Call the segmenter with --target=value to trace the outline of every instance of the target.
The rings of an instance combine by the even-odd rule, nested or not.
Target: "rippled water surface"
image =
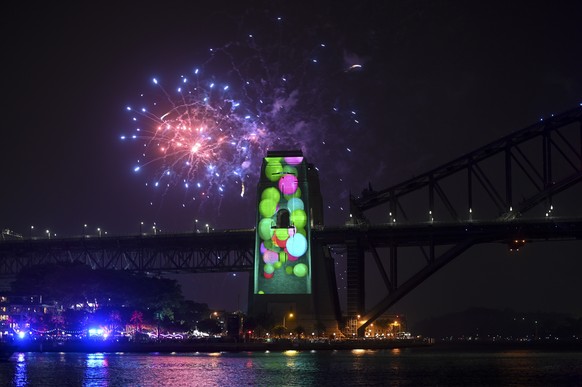
[[[402,350],[295,352],[270,352],[159,354],[99,353],[95,354],[75,353],[17,353],[7,362],[0,362],[0,386],[375,386],[558,386],[582,386],[582,352],[506,351],[492,352],[442,351],[432,348],[415,348]]]

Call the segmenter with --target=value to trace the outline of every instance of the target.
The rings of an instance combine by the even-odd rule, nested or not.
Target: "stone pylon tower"
[[[309,336],[313,332],[337,333],[340,314],[333,260],[326,247],[317,243],[312,237],[312,230],[323,227],[323,206],[317,172],[314,167],[306,162],[301,151],[274,151],[268,153],[263,162],[258,186],[255,261],[254,274],[251,278],[249,301],[249,312],[250,316],[270,318],[277,325],[283,325],[291,331],[300,325]]]

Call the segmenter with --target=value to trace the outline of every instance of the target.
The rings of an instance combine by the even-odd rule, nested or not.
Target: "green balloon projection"
[[[277,208],[277,202],[271,199],[264,199],[260,201],[259,206],[259,211],[262,217],[264,218],[268,218],[272,217],[275,213]]]
[[[268,179],[273,182],[278,182],[278,181],[283,174],[283,167],[281,163],[277,161],[270,161],[265,168],[265,172],[264,174],[267,178]]]
[[[274,201],[278,203],[279,202],[281,198],[281,194],[280,192],[277,188],[273,187],[269,187],[262,191],[261,195],[261,199],[269,199]]]
[[[306,276],[308,272],[308,268],[306,264],[302,263],[299,263],[293,267],[293,273],[298,277],[304,277]]]
[[[294,211],[293,211],[290,216],[291,222],[298,228],[304,228],[307,223],[307,216],[306,212],[302,209],[298,209]]]
[[[273,230],[272,225],[273,221],[269,218],[264,218],[259,221],[259,224],[257,229],[261,240],[268,241],[271,246],[272,242],[271,237],[272,239],[274,232],[274,228]],[[264,246],[268,247],[266,242]]]
[[[283,241],[287,240],[289,237],[289,229],[287,228],[278,228],[276,229],[275,230],[275,234],[278,240]]]
[[[311,293],[311,279],[310,230],[307,165],[300,152],[271,152],[263,161],[261,176],[258,187],[254,289],[255,294],[273,295],[278,294],[304,294]]]

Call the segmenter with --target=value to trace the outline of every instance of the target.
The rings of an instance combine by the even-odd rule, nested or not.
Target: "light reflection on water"
[[[98,385],[102,381],[106,381],[110,379],[109,374],[109,365],[108,358],[106,354],[100,353],[94,353],[90,354],[86,354],[86,363],[84,379],[84,385]]]
[[[24,354],[20,353],[17,356],[15,372],[14,379],[14,384],[18,386],[24,386],[28,384],[27,377],[27,365]]]
[[[582,385],[582,352],[561,352],[507,351],[489,352],[442,351],[419,348],[398,350],[308,351],[168,354],[96,353],[92,354],[74,353],[17,353],[9,361],[0,363],[0,386],[242,386],[269,386],[353,385],[358,386],[383,385],[464,385],[478,386],[491,385],[545,386],[568,385]]]

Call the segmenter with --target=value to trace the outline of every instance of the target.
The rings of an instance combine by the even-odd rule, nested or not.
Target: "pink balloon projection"
[[[285,195],[291,195],[296,192],[296,191],[298,187],[298,181],[297,177],[291,174],[287,174],[282,177],[281,178],[278,183],[280,191]]]
[[[267,264],[272,264],[276,263],[279,259],[279,256],[277,252],[269,250],[267,250],[263,255],[263,261]]]

